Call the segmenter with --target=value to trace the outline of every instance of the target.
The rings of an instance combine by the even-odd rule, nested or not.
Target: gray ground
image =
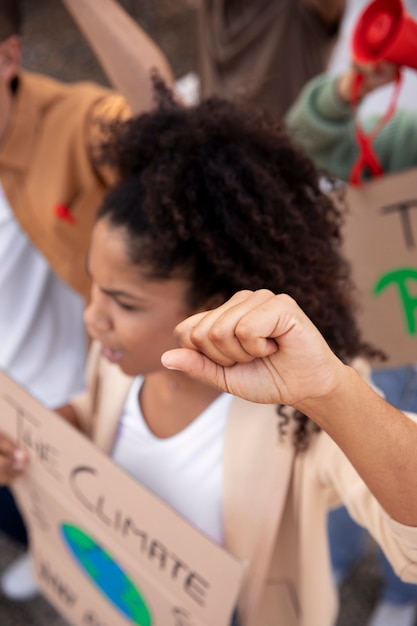
[[[66,81],[91,78],[106,85],[105,78],[88,47],[58,0],[24,0],[26,22],[24,36],[24,65],[29,69],[41,71]],[[120,0],[122,4],[159,43],[171,61],[176,76],[178,77],[195,68],[195,36],[193,23],[195,0]],[[341,611],[337,626],[364,626],[376,600],[381,583],[371,549],[369,554],[359,565],[341,589]],[[13,603],[0,596],[0,626],[66,626],[64,621],[42,597],[22,603]],[[21,549],[0,536],[0,572],[20,554]]]

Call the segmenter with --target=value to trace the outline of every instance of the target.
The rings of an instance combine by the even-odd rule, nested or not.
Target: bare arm
[[[86,38],[114,88],[125,97],[134,113],[140,113],[153,108],[153,97],[150,73],[152,69],[157,69],[160,75],[170,87],[174,84],[174,78],[169,63],[159,47],[155,43],[143,30],[135,20],[129,16],[115,0],[62,0],[67,9],[74,19]]]
[[[414,473],[417,469],[415,449],[417,442],[417,424],[394,407],[388,403],[363,381],[356,371],[344,365],[344,371],[339,379],[338,386],[330,395],[321,399],[309,400],[300,409],[308,415],[330,435],[344,452],[385,510],[393,519],[410,526],[417,526],[417,508],[414,495],[417,485]]]
[[[178,337],[184,348],[166,352],[161,361],[167,367],[182,370],[195,378],[253,402],[285,404],[296,408],[310,417],[332,437],[350,460],[388,514],[398,522],[417,527],[417,424],[385,401],[364,382],[355,370],[341,362],[331,350],[318,330],[293,300],[285,295],[275,295],[266,289],[255,292],[239,292],[219,308],[192,316],[177,326]]]
[[[326,25],[335,25],[342,19],[345,8],[346,2],[345,0],[303,0],[303,2],[307,7],[312,9],[322,20]]]

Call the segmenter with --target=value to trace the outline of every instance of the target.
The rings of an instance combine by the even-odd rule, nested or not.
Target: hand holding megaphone
[[[349,179],[352,184],[359,185],[366,170],[374,177],[381,176],[384,172],[378,157],[373,148],[373,141],[382,128],[390,119],[395,111],[402,79],[401,66],[406,66],[417,69],[417,22],[405,11],[401,0],[372,0],[361,14],[354,29],[351,46],[354,63],[351,69],[340,78],[337,87],[340,98],[354,106],[356,111],[361,98],[371,91],[395,79],[395,84],[390,103],[386,113],[380,117],[372,129],[366,133],[361,126],[358,116],[355,112],[355,135],[358,147],[358,156],[352,168]]]
[[[350,69],[340,76],[336,84],[336,88],[340,98],[354,107],[355,136],[358,147],[358,155],[350,173],[349,180],[353,185],[360,185],[366,169],[374,177],[381,176],[384,172],[378,157],[373,148],[373,141],[383,126],[389,121],[395,110],[401,84],[401,73],[398,65],[385,61],[363,64],[353,63]],[[377,120],[370,132],[366,133],[362,127],[357,114],[357,106],[366,94],[395,80],[395,84],[390,104],[385,114]]]
[[[373,0],[365,9],[360,16],[354,29],[352,40],[352,52],[354,60],[361,64],[373,63],[382,61],[386,61],[399,66],[406,66],[417,69],[417,22],[405,11],[401,0]]]
[[[336,88],[338,95],[342,101],[351,104],[352,100],[353,86],[358,73],[362,75],[358,98],[361,99],[368,94],[378,88],[395,81],[398,75],[398,66],[392,63],[385,61],[381,61],[376,63],[361,64],[353,62],[350,68],[341,74],[338,79]]]

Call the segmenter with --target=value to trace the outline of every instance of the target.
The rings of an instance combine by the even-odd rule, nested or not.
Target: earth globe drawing
[[[66,543],[77,563],[109,601],[131,622],[139,626],[152,626],[152,619],[150,610],[138,589],[108,552],[83,530],[72,524],[63,523],[61,527],[61,533]]]

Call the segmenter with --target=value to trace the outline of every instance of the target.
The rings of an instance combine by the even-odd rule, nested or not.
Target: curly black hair
[[[319,329],[335,353],[345,362],[359,355],[376,357],[377,351],[362,341],[355,317],[349,265],[341,255],[341,227],[344,213],[320,189],[318,172],[312,162],[290,139],[282,124],[245,105],[213,97],[194,107],[182,107],[160,80],[155,80],[157,105],[154,111],[125,121],[117,121],[106,128],[107,138],[101,147],[99,161],[117,168],[119,176],[118,184],[107,194],[97,218],[107,217],[112,225],[126,229],[131,261],[145,268],[149,277],[162,279],[181,277],[190,280],[189,306],[197,308],[216,297],[224,301],[241,289],[256,290],[262,288],[292,296]],[[299,449],[305,446],[313,426],[305,416],[297,413],[296,445]]]

